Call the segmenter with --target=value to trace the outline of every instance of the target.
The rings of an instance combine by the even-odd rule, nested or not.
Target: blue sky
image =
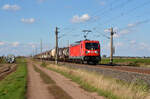
[[[101,49],[102,55],[105,54],[109,56],[110,49],[109,44],[110,40],[106,36],[110,36],[109,28],[113,27],[116,33],[114,36],[115,55],[124,56],[150,56],[150,32],[149,28],[150,24],[150,1],[148,0],[0,0],[0,55],[14,54],[17,55],[27,55],[34,54],[36,47],[40,53],[40,41],[42,38],[43,47],[43,51],[51,49],[55,47],[55,37],[54,33],[56,25],[59,29],[59,46],[62,47],[67,46],[69,41],[70,44],[76,41],[84,39],[82,30],[91,30],[92,32],[88,34],[88,39],[95,40],[99,40],[101,44]]]

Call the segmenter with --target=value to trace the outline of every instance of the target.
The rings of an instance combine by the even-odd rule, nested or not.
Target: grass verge
[[[47,65],[48,64],[44,61],[42,61],[41,65],[42,67],[46,67]]]
[[[0,99],[25,99],[26,88],[27,74],[27,67],[26,69],[27,64],[26,64],[25,60],[21,59],[18,59],[17,62],[17,70],[9,75],[4,79],[0,82]]]
[[[123,58],[119,59],[120,58],[116,59],[118,58],[114,58],[113,61],[114,64],[118,64],[132,66],[145,66],[145,67],[150,65],[150,59],[149,58],[143,59],[142,58],[132,59]],[[101,62],[99,63],[104,64],[109,64],[110,60],[109,58],[102,58]]]
[[[34,67],[34,68],[36,72],[40,73],[40,75],[42,79],[44,82],[44,83],[49,84],[50,84],[48,88],[49,92],[56,98],[54,99],[72,99],[72,97],[67,94],[63,89],[56,85],[56,82],[49,77],[46,73],[42,71],[38,68],[35,66]]]
[[[94,72],[91,72],[83,70],[77,69],[69,68],[62,66],[58,66],[52,64],[48,65],[48,69],[52,70],[61,74],[68,78],[73,79],[71,80],[79,84],[81,87],[90,92],[96,92],[100,95],[105,97],[109,99],[146,99],[147,96],[148,98],[148,90],[146,90],[147,88],[139,86],[140,85],[136,86],[137,85],[133,83],[131,84],[127,84],[123,83],[119,84],[117,80],[110,78],[106,78],[103,76]]]
[[[6,62],[4,58],[0,57],[0,64],[5,64]]]

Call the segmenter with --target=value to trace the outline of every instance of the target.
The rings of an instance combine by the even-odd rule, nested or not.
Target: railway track
[[[78,69],[82,69],[92,72],[96,72],[105,76],[110,77],[121,80],[131,83],[129,82],[135,82],[140,81],[146,83],[150,86],[150,68],[144,67],[138,67],[122,66],[117,66],[113,65],[115,66],[105,65],[96,65],[80,64],[73,63],[63,62],[59,62],[60,65],[64,66]],[[54,63],[54,61],[49,61],[50,63]]]
[[[131,67],[127,66],[105,66],[99,65],[94,67],[102,68],[106,68],[119,70],[131,72],[133,72],[145,74],[150,74],[150,68],[146,68],[142,67],[144,68],[138,67],[133,67],[129,66]]]
[[[124,66],[112,65],[114,66],[107,64],[103,64],[95,65],[81,64],[77,63],[63,62],[58,62],[61,64],[65,64],[72,65],[80,67],[80,66],[84,67],[82,66],[87,66],[91,68],[98,68],[96,69],[100,68],[98,69],[103,68],[115,70],[117,70],[131,72],[139,73],[146,74],[150,74],[150,68],[148,67],[138,67],[128,66]]]
[[[14,72],[16,69],[17,68],[15,64],[11,66],[8,65],[8,66],[1,67],[0,70],[0,80],[1,80],[6,76],[12,72]]]

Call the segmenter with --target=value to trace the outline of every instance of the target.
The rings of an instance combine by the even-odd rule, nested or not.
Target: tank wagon
[[[88,63],[88,64],[90,63],[97,64],[101,59],[100,46],[99,41],[91,40],[84,40],[82,41],[78,41],[68,47],[60,48],[58,50],[59,60],[62,61],[67,61],[78,62],[76,61],[83,63]],[[52,50],[41,53],[35,56],[35,58],[44,59],[50,60],[54,60],[56,55],[55,54],[56,50],[54,49],[52,49]]]

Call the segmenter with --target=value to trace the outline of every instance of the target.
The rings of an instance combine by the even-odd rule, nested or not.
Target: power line
[[[114,0],[109,4],[111,5],[115,2],[116,5],[116,0]],[[66,27],[65,28],[61,28],[65,30],[69,28]],[[97,13],[99,10],[94,13],[93,14]],[[101,11],[107,10],[105,9]],[[85,23],[80,23],[83,24]],[[78,24],[77,26],[79,26]],[[69,25],[70,25],[70,24],[69,23]],[[72,31],[71,30],[71,32],[72,32]]]
[[[103,11],[101,14],[102,14],[102,13],[107,12],[107,8],[102,8],[104,9],[100,9],[93,13],[93,15],[97,16],[96,15],[96,14],[100,14],[101,13],[98,12]],[[110,3],[111,7],[113,4],[116,4],[116,0],[114,0]],[[108,8],[108,10],[110,9],[112,8]]]
[[[95,36],[100,36],[100,35],[108,39],[110,39],[110,37],[98,31],[95,32],[99,33],[99,34]]]
[[[116,16],[112,18],[108,19],[110,20],[105,21],[105,25],[107,22],[114,21],[116,19],[117,19],[123,16],[127,15],[132,12],[132,11],[142,7],[145,5],[147,5],[149,2],[149,1],[142,4],[131,9],[130,10],[129,12],[125,12],[124,14],[124,12],[119,15],[116,17]],[[110,8],[112,9],[109,8],[108,12],[109,10],[112,11],[114,9],[120,8],[122,6],[128,5],[126,4],[128,3],[134,0],[129,0],[125,1],[128,2],[126,3],[125,2],[115,6],[116,7]],[[73,29],[69,31],[70,32],[74,31],[74,29]],[[102,36],[108,38],[106,36],[102,34]],[[104,13],[104,12],[103,11],[103,13]],[[102,22],[102,24],[103,24],[103,23]],[[99,24],[98,23],[98,25],[99,25]],[[71,33],[69,33],[69,34],[70,34]],[[64,36],[64,35],[63,34],[63,36]]]
[[[121,7],[126,5],[132,1],[134,0],[128,0],[124,2],[119,4],[112,8],[110,8],[105,11],[105,9],[102,13],[98,13],[104,16],[105,13],[109,13],[108,12]],[[85,23],[83,23],[83,25],[89,23],[87,22]],[[110,3],[113,4],[113,3],[114,2]],[[97,15],[93,16],[94,17]],[[116,18],[116,17],[115,16],[115,18]],[[89,20],[89,22],[90,22],[90,21]]]
[[[110,3],[112,5],[115,2],[116,5],[116,0],[114,0]],[[62,29],[65,29],[65,30],[69,28],[67,28],[66,27]],[[83,24],[84,25],[84,23],[82,23],[80,25]],[[103,13],[104,13],[105,11],[104,11],[105,9],[103,10],[104,12]],[[72,33],[73,29],[71,30]],[[77,25],[77,28],[79,25]],[[112,9],[110,8],[110,9]],[[108,9],[109,10],[109,9]],[[107,10],[106,10],[107,11]],[[94,13],[93,14],[94,14]]]
[[[129,15],[129,13],[133,12],[133,11],[146,5],[150,4],[150,1],[146,2],[144,2],[144,3],[135,7],[131,9],[129,9],[131,10],[125,13],[122,13],[119,15],[109,19],[106,21],[104,21],[105,24],[111,21],[115,21],[113,20],[118,19],[122,17],[122,16]],[[96,25],[102,25],[103,23],[99,24]]]
[[[106,14],[104,13],[108,13],[108,12],[116,9],[121,8],[126,5],[132,1],[134,0],[128,0],[126,1],[121,3],[112,8],[107,9],[109,10],[104,11],[101,13],[99,13],[97,12],[94,17],[98,16],[96,15],[99,14],[97,15],[101,14],[102,16]],[[116,3],[116,2],[115,1],[115,3]]]
[[[103,13],[98,13],[98,12],[94,14],[93,18],[96,17],[97,17],[97,15],[101,14],[101,18],[103,15],[103,17],[106,16],[106,13],[108,13],[113,10],[115,10],[119,8],[121,8],[125,6],[131,2],[132,1],[134,0],[128,0],[124,2],[117,5],[112,8],[107,9],[102,12]],[[96,20],[98,19],[94,20],[94,22],[99,22]],[[116,1],[115,2],[116,4]],[[107,16],[107,17],[108,17],[109,16]],[[90,22],[90,21],[89,20],[89,22]]]

